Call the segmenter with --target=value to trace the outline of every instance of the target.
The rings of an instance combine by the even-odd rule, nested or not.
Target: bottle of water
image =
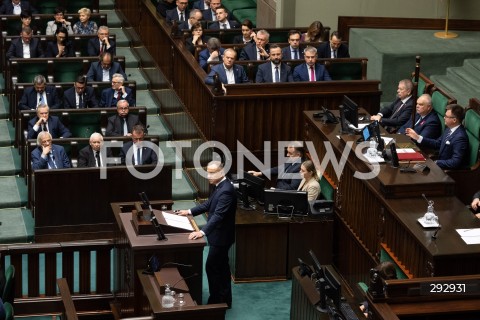
[[[163,297],[162,298],[162,307],[165,308],[172,308],[174,305],[175,300],[173,296],[172,297],[172,292],[169,285],[166,284],[165,287],[165,292]]]

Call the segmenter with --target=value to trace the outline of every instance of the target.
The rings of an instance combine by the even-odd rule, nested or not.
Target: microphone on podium
[[[192,278],[199,275],[198,273],[195,273],[186,277],[183,277],[176,282],[171,286],[171,289],[174,289],[178,283],[179,284],[182,281],[184,281],[188,279]]]

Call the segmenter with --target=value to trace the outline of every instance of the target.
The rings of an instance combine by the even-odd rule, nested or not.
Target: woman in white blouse
[[[320,186],[318,181],[319,179],[316,168],[311,160],[306,160],[308,161],[303,162],[300,169],[300,173],[303,178],[297,190],[302,191],[307,191],[308,195],[308,201],[313,201],[317,199],[320,193]]]

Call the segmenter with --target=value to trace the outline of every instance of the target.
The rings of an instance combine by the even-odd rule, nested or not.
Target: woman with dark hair
[[[324,29],[323,24],[319,21],[315,21],[313,22],[312,22],[308,29],[306,33],[302,34],[301,41],[302,42],[319,42],[323,41],[323,37]]]
[[[72,42],[68,38],[68,32],[66,28],[61,27],[56,30],[55,34],[56,40],[48,42],[47,47],[46,53],[45,57],[54,57],[58,58],[63,57],[74,57],[75,54]]]
[[[210,37],[206,36],[203,35],[203,28],[201,23],[197,22],[192,25],[191,30],[191,36],[185,40],[187,49],[193,54],[195,53],[195,46],[198,45],[202,45],[206,44],[206,43]]]
[[[32,21],[32,14],[29,12],[31,11],[23,10],[20,15],[21,24],[15,26],[10,29],[12,30],[8,30],[8,35],[12,35],[16,36],[21,34],[22,29],[25,27],[30,27],[32,30],[32,35],[37,35],[38,33],[38,27],[31,23]]]
[[[56,7],[54,11],[54,20],[47,23],[46,31],[46,35],[54,35],[57,29],[61,27],[63,27],[67,29],[69,35],[73,34],[73,30],[72,27],[71,22],[65,20],[65,12],[64,8],[60,7]]]
[[[253,24],[251,20],[247,19],[246,19],[241,22],[242,35],[238,35],[234,37],[233,42],[235,44],[245,44],[250,43],[255,41],[254,38],[255,34],[253,30]]]

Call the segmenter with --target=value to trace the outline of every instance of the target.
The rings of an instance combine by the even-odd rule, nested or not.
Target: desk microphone
[[[162,265],[161,265],[160,269],[161,269],[167,266],[173,265],[187,267],[193,267],[193,265],[189,264],[185,264],[174,262],[167,262]]]
[[[173,285],[169,288],[174,289],[177,284],[181,282],[199,275],[198,273],[195,273],[186,277],[183,277],[173,284]]]
[[[434,233],[432,236],[432,240],[433,238],[434,240],[437,239],[437,234],[440,229],[441,229],[441,225],[439,224]]]

